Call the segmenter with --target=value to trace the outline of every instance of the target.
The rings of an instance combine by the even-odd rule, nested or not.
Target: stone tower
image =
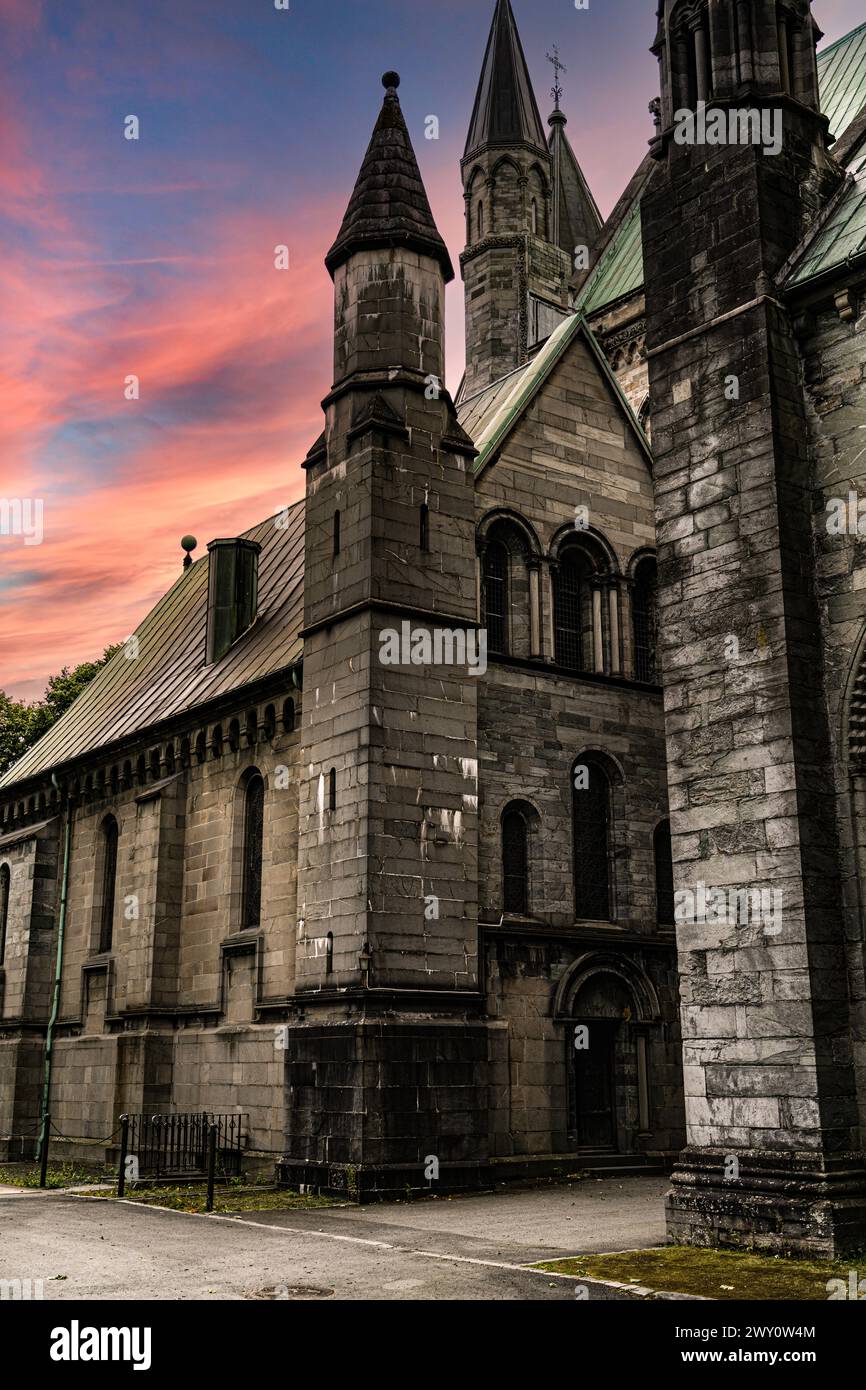
[[[388,72],[384,103],[337,239],[326,258],[335,291],[334,386],[323,404],[326,429],[306,459],[304,688],[301,767],[296,998],[304,1018],[288,1037],[289,1118],[285,1166],[294,1180],[380,1191],[420,1184],[427,1156],[467,1172],[485,1156],[487,1028],[480,1021],[477,954],[477,677],[469,668],[477,637],[472,443],[460,427],[444,383],[444,291],[454,271],[432,216],[397,94],[398,76]]]
[[[824,700],[819,616],[812,581],[810,464],[796,341],[773,280],[841,175],[827,151],[827,124],[818,109],[814,23],[806,0],[778,7],[770,0],[732,6],[663,0],[655,45],[661,76],[660,123],[652,149],[659,166],[642,204],[668,760],[676,887],[688,1138],[669,1197],[669,1231],[676,1240],[832,1251],[862,1246],[866,1227],[866,1178],[854,1072],[832,779],[833,742]],[[690,139],[681,113],[698,112]],[[750,142],[763,119],[760,144]]]
[[[552,160],[509,0],[497,0],[461,167],[466,208],[466,248],[461,257],[466,306],[466,376],[464,396],[471,395],[526,361],[533,345],[548,336],[568,309],[573,256],[557,243],[554,228],[556,210]]]

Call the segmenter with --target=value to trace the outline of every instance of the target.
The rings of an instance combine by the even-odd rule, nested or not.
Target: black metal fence
[[[206,1175],[208,1168],[209,1131],[213,1126],[216,1130],[216,1163],[222,1177],[230,1177],[240,1175],[246,1116],[239,1114],[211,1114],[207,1112],[161,1114],[135,1114],[121,1117],[123,1124],[121,1166],[128,1179],[135,1180],[139,1177],[164,1178]]]

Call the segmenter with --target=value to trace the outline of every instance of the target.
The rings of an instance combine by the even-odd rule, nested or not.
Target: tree
[[[118,649],[117,645],[106,648],[101,659],[82,663],[74,668],[65,667],[57,674],[50,677],[42,700],[29,704],[12,700],[0,689],[0,775],[15,762],[60,718]]]

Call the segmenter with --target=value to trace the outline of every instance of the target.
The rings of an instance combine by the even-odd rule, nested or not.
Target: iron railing
[[[126,1156],[136,1158],[136,1174],[156,1178],[190,1174],[203,1175],[208,1171],[208,1130],[213,1125],[217,1129],[216,1150],[218,1165],[223,1176],[240,1175],[246,1116],[239,1114],[211,1114],[207,1112],[161,1114],[135,1114],[124,1117],[128,1123],[125,1146]]]

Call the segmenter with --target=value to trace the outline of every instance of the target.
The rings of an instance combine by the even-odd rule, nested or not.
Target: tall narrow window
[[[669,820],[662,820],[656,828],[654,834],[654,846],[657,922],[664,925],[673,925],[675,920],[671,833]]]
[[[341,514],[338,509],[334,514],[333,523],[333,556],[336,557],[340,554],[341,538]]]
[[[331,768],[329,774],[329,801],[328,808],[331,812],[336,810],[336,768]]]
[[[421,551],[425,552],[429,551],[429,509],[427,504],[422,504],[420,508],[419,517],[419,544]]]
[[[257,772],[247,782],[245,790],[243,844],[242,909],[241,926],[245,931],[260,926],[261,910],[262,863],[264,818],[264,781]]]
[[[508,913],[525,914],[528,910],[528,841],[526,820],[520,810],[512,808],[505,811],[502,818],[503,910]]]
[[[485,227],[484,208],[483,201],[479,201],[477,208],[477,239],[483,238],[485,231]]]
[[[102,833],[103,837],[102,852],[103,863],[101,908],[99,942],[99,953],[111,952],[113,941],[113,928],[116,892],[117,858],[119,832],[117,822],[113,817],[108,817],[103,825]]]
[[[10,888],[11,879],[9,865],[3,864],[0,868],[0,966],[4,964],[5,957],[9,910]]]
[[[637,566],[632,595],[632,606],[634,641],[635,678],[642,681],[653,682],[657,681],[657,613],[656,598],[657,574],[655,561],[648,557]]]
[[[555,653],[558,664],[573,670],[584,670],[582,630],[584,600],[582,578],[582,568],[579,554],[573,551],[564,555],[555,578],[554,591]]]
[[[580,759],[573,772],[573,836],[575,892],[575,909],[577,918],[592,920],[611,920],[610,850],[611,786],[605,767],[597,759],[587,756]]]
[[[537,202],[534,198],[531,203],[531,230],[534,235],[538,235],[538,207]]]
[[[488,650],[505,655],[509,650],[508,635],[508,583],[509,561],[507,549],[503,542],[495,541],[487,545],[484,557],[484,603]]]

